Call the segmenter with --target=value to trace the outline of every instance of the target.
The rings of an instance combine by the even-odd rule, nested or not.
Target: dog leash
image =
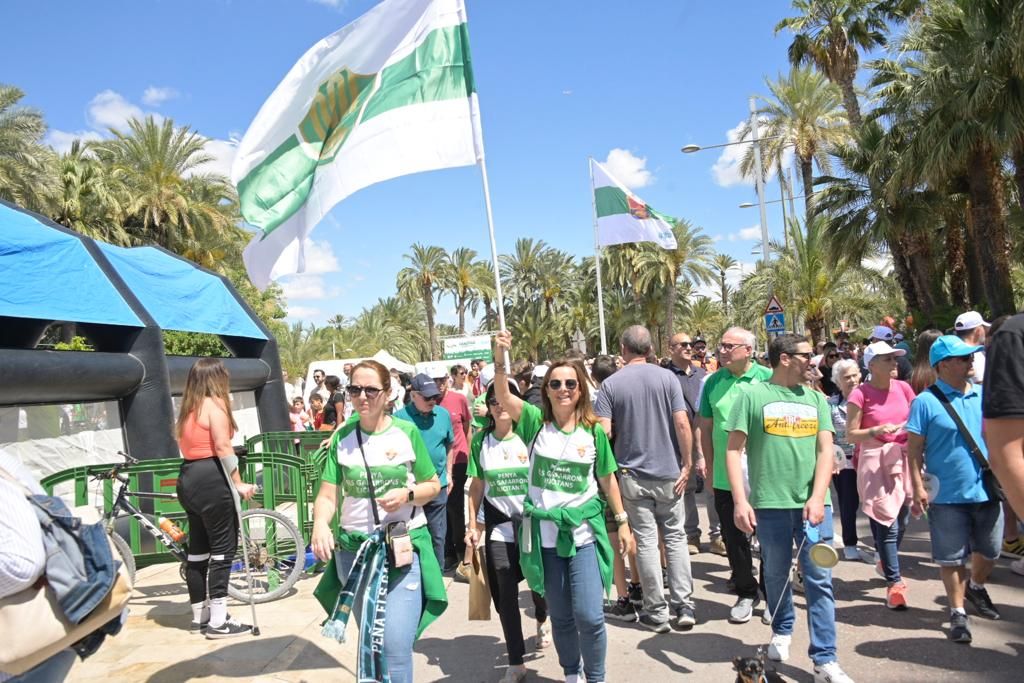
[[[797,568],[801,552],[807,540],[806,534],[804,534],[799,545],[790,567],[788,584],[791,586],[793,579],[793,573]],[[785,596],[786,587],[784,587],[780,595],[775,607],[771,612],[771,621],[770,626],[773,626],[777,615],[778,609]],[[765,587],[767,592],[767,582]]]

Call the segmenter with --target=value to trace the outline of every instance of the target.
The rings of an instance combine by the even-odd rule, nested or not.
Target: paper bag
[[[491,598],[487,582],[486,566],[482,548],[478,547],[473,554],[470,570],[469,581],[469,596],[468,619],[472,621],[489,621],[491,617]]]

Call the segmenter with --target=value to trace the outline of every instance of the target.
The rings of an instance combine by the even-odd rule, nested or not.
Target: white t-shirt
[[[528,489],[529,475],[528,448],[520,436],[512,431],[503,439],[497,439],[492,432],[480,432],[473,438],[467,470],[467,476],[484,480],[484,498],[499,511],[510,518],[519,519],[523,513],[523,503]],[[512,522],[506,522],[493,527],[489,540],[508,542],[515,542]]]
[[[373,480],[375,496],[380,498],[393,489],[408,487],[418,482],[427,481],[436,475],[435,469],[419,431],[415,425],[404,420],[392,419],[390,425],[382,431],[369,434],[362,432],[362,444]],[[370,534],[375,528],[371,507],[375,502],[370,497],[363,458],[360,452],[356,432],[360,421],[354,420],[344,425],[334,433],[331,440],[328,459],[324,469],[323,480],[340,486],[341,501],[340,524],[347,531],[359,530]],[[406,503],[390,514],[378,507],[378,515],[382,524],[399,521],[407,521],[410,529],[422,526],[427,523],[422,508]]]

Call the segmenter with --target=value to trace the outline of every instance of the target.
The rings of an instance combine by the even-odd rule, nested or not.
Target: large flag
[[[243,253],[251,281],[262,290],[276,276],[305,271],[303,246],[309,233],[334,205],[359,190],[378,182],[411,173],[474,164],[480,156],[479,113],[472,70],[463,0],[385,0],[352,23],[317,43],[296,63],[261,108],[239,145],[232,171],[245,221],[260,229]]]
[[[602,246],[618,244],[651,241],[666,249],[675,249],[677,245],[672,229],[675,219],[656,211],[618,181],[598,162],[591,160],[595,209],[597,220],[598,244]]]

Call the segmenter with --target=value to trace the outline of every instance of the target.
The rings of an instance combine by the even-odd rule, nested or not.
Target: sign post
[[[768,302],[764,314],[764,319],[765,327],[769,340],[786,332],[784,309],[776,296],[772,295]]]

